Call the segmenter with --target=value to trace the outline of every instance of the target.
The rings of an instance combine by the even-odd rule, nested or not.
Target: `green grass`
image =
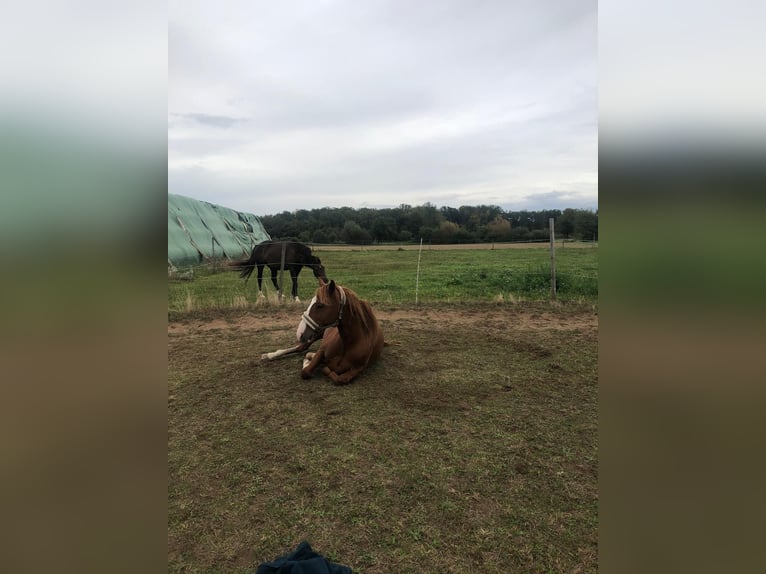
[[[388,345],[380,361],[348,387],[334,387],[320,375],[307,382],[300,380],[300,356],[261,364],[260,353],[291,345],[303,304],[265,305],[258,301],[255,280],[246,287],[236,273],[197,268],[194,281],[169,281],[168,532],[169,572],[253,572],[257,565],[292,550],[303,538],[329,559],[352,566],[355,573],[424,572],[595,572],[597,568],[597,248],[557,249],[559,304],[549,303],[549,252],[546,247],[508,250],[422,250],[418,304],[414,305],[418,252],[365,249],[318,252],[331,278],[351,288],[372,303],[381,320]],[[317,281],[304,269],[298,293],[304,302],[312,296]],[[274,290],[267,278],[266,291],[273,301]]]
[[[525,249],[433,250],[423,249],[418,277],[418,251],[376,250],[372,248],[343,251],[324,251],[320,249],[314,252],[321,258],[329,277],[351,288],[372,303],[406,303],[415,301],[417,287],[418,302],[438,302],[447,301],[482,302],[498,300],[544,300],[550,298],[550,254],[546,246]],[[176,311],[205,308],[212,309],[254,305],[257,301],[257,283],[254,275],[246,287],[237,273],[223,271],[212,273],[202,268],[197,270],[194,281],[169,283],[169,310]],[[557,298],[563,301],[596,302],[598,295],[598,248],[558,248],[556,254],[557,280]],[[299,297],[303,300],[309,299],[316,287],[316,281],[308,270],[303,270],[299,282]],[[275,291],[268,276],[264,278],[264,289],[268,294]],[[285,275],[286,292],[290,287],[290,279]]]
[[[168,548],[170,572],[253,572],[258,564],[290,551],[304,538],[326,557],[352,567],[355,573],[424,572],[596,572],[597,566],[597,329],[592,305],[533,303],[512,304],[381,305],[398,315],[381,321],[388,345],[380,361],[349,387],[334,387],[320,375],[309,381],[300,380],[300,356],[261,364],[259,354],[291,343],[299,312],[288,307],[241,310],[208,310],[178,315],[169,333]],[[331,275],[351,284],[351,271],[341,275],[339,261],[327,256]],[[342,254],[349,270],[368,253]],[[203,329],[194,326],[204,318],[219,320]]]

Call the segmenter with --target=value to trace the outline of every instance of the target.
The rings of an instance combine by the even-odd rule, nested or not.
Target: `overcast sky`
[[[259,215],[322,207],[395,207],[400,204],[450,206],[496,204],[506,209],[597,208],[597,2],[593,0],[444,0],[423,2],[360,0],[244,1],[169,1],[168,171],[169,191]]]

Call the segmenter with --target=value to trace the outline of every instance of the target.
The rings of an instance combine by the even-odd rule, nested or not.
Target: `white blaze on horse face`
[[[296,332],[297,339],[296,340],[300,341],[301,337],[305,330],[307,326],[305,321],[302,317]],[[316,297],[313,297],[305,313],[309,314],[311,309],[313,305],[316,301]]]

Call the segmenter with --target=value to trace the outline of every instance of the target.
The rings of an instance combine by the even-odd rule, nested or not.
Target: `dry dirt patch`
[[[427,323],[443,327],[467,327],[484,328],[487,324],[496,325],[500,322],[506,329],[517,330],[597,330],[598,316],[594,313],[560,314],[551,312],[529,311],[517,311],[498,308],[491,310],[469,310],[451,309],[447,311],[432,308],[376,309],[376,315],[382,323],[403,321],[413,323]],[[244,330],[290,330],[296,328],[300,320],[301,307],[264,314],[249,314],[228,319],[218,318],[168,323],[168,334],[182,334],[201,331],[239,329]]]
[[[595,572],[597,568],[598,489],[597,470],[597,314],[564,308],[468,305],[461,307],[376,308],[390,345],[380,360],[349,387],[334,387],[322,375],[305,382],[299,376],[301,357],[261,363],[259,354],[292,343],[301,308],[265,309],[192,318],[168,324],[168,569],[172,572],[209,571],[252,573],[259,562],[284,554],[304,538],[326,556],[366,574],[396,572]]]

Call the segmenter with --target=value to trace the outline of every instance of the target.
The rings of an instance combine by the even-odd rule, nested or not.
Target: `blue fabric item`
[[[329,561],[314,551],[307,541],[302,541],[293,552],[269,562],[261,563],[256,570],[256,574],[353,574],[350,567],[334,563]]]

